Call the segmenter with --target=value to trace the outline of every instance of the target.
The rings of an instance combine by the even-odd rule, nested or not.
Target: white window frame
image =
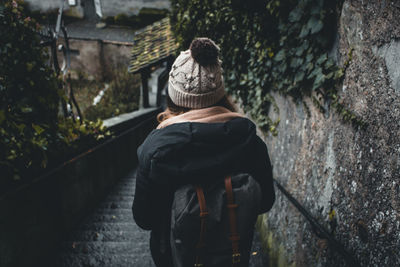
[[[77,4],[77,0],[68,0],[68,5],[71,6],[76,6]]]

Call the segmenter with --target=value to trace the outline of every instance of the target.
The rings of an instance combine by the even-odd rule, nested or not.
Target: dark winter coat
[[[168,232],[171,206],[174,191],[179,187],[185,184],[205,184],[223,178],[228,174],[243,173],[249,173],[259,182],[262,192],[262,213],[270,210],[275,199],[272,177],[272,169],[266,145],[256,134],[256,127],[251,121],[245,118],[237,118],[223,123],[204,123],[186,122],[174,124],[161,129],[157,129],[152,131],[138,150],[139,167],[137,171],[135,195],[132,209],[134,218],[138,226],[147,230],[164,231]]]

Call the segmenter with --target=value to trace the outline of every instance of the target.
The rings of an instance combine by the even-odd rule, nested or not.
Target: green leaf
[[[305,75],[305,73],[301,71],[297,72],[297,73],[294,79],[294,82],[298,83],[298,82],[302,81]]]
[[[282,50],[281,50],[275,55],[274,60],[277,61],[282,61],[285,57],[286,56],[285,51],[283,48]]]
[[[302,38],[306,37],[309,33],[310,29],[306,26],[308,25],[304,25],[302,28],[301,33],[300,31],[299,37]]]
[[[23,124],[18,124],[17,127],[21,134],[22,134],[26,126],[26,125],[22,123]]]
[[[296,8],[294,9],[290,12],[290,13],[288,18],[290,22],[296,22],[300,21],[302,15],[302,11],[304,11],[300,8]]]
[[[313,16],[313,17],[310,18],[307,24],[307,27],[310,31],[311,29],[311,34],[313,34],[318,32],[323,28],[323,24],[322,21]]]
[[[278,70],[282,73],[284,73],[285,72],[287,68],[287,64],[283,62],[284,63],[282,63],[278,66]]]
[[[38,125],[34,124],[35,123],[32,123],[32,127],[35,131],[36,133],[40,135],[44,130],[43,128]]]
[[[22,107],[21,110],[23,113],[28,113],[32,112],[32,108],[28,107]]]
[[[306,62],[308,63],[312,61],[311,60],[315,57],[314,56],[312,53],[308,53],[310,54],[307,54],[306,58]]]
[[[319,74],[321,75],[318,75],[314,82],[312,90],[314,90],[320,88],[323,84],[325,80],[325,75],[323,74]]]
[[[319,5],[315,4],[311,7],[310,14],[313,15],[319,15],[321,11],[321,7]]]
[[[291,68],[298,68],[303,62],[303,58],[298,57],[300,58],[293,57],[295,58],[292,58],[290,65]]]
[[[311,62],[310,62],[306,65],[306,69],[308,72],[312,70],[314,66],[315,65]]]
[[[320,65],[325,62],[328,58],[326,53],[324,54],[322,54],[318,59],[316,63],[319,65]]]

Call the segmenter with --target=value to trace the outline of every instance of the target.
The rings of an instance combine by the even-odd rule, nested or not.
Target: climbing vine
[[[279,113],[279,109],[270,93],[274,91],[301,100],[306,96],[311,97],[314,104],[324,111],[323,102],[329,98],[344,119],[357,123],[359,121],[355,115],[340,105],[335,91],[344,74],[344,69],[337,66],[332,58],[328,55],[335,38],[337,13],[341,1],[315,0],[261,0],[251,1],[229,0],[172,0],[172,11],[171,20],[176,37],[182,49],[187,49],[193,37],[206,36],[215,40],[221,46],[221,55],[225,72],[225,81],[228,91],[242,102],[244,109],[255,119],[262,130],[276,134],[276,127],[279,122],[268,117],[268,111],[272,107]]]

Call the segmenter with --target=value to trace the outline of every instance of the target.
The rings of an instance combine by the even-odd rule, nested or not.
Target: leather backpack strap
[[[196,254],[194,267],[200,267],[204,266],[202,262],[202,258],[204,257],[205,241],[206,223],[206,219],[208,215],[203,189],[199,186],[196,186],[196,191],[200,209],[200,218],[201,222],[200,235],[199,240],[196,246]]]
[[[239,246],[239,243],[240,237],[237,231],[237,227],[236,214],[235,210],[238,206],[238,205],[234,203],[234,199],[232,185],[231,177],[229,176],[225,178],[225,185],[227,200],[227,206],[229,215],[230,233],[230,239],[232,243],[232,266],[235,267],[239,266],[241,254],[240,256]]]

